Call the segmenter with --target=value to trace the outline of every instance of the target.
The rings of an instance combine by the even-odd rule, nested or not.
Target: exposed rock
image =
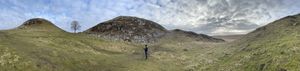
[[[94,27],[91,28],[84,32],[87,32],[91,34],[96,34],[97,36],[104,37],[109,39],[122,40],[131,42],[150,43],[155,41],[166,34],[167,32],[167,30],[165,28],[158,24],[152,21],[140,18],[127,16],[121,16],[113,19],[99,24]]]
[[[32,18],[34,19],[30,19],[24,22],[23,25],[19,26],[22,27],[27,27],[41,25],[53,25],[51,22],[45,19],[39,18]]]

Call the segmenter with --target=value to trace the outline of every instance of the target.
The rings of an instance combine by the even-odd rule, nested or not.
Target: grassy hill
[[[115,41],[107,40],[82,33],[80,34],[74,34],[66,32],[58,28],[50,22],[44,19],[32,19],[27,21],[19,27],[11,30],[4,30],[0,31],[0,70],[3,71],[174,71],[195,70],[197,66],[201,65],[202,66],[206,64],[211,64],[211,59],[215,59],[218,54],[222,54],[222,52],[217,54],[211,53],[216,50],[220,50],[222,48],[211,48],[216,46],[210,45],[206,45],[206,43],[200,42],[196,42],[189,39],[164,39],[159,43],[149,45],[150,49],[150,59],[146,61],[143,57],[143,44],[137,44],[128,42],[120,41]],[[185,42],[180,41],[184,40]]]
[[[300,70],[299,66],[300,62],[300,28],[300,15],[295,15],[293,16],[289,16],[273,22],[250,33],[245,36],[241,39],[237,41],[231,43],[231,46],[228,48],[232,48],[236,50],[235,51],[226,56],[222,57],[220,61],[214,65],[213,65],[207,70],[220,71],[274,71],[298,71]]]
[[[61,32],[65,32],[65,31],[59,28],[55,25],[49,21],[45,19],[41,18],[32,18],[34,19],[30,19],[26,21],[20,26],[15,29],[26,29],[22,31],[39,31],[43,32],[41,31],[48,32],[59,32],[57,31]]]

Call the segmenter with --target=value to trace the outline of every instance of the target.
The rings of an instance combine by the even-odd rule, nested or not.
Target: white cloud
[[[177,28],[211,35],[218,34],[243,34],[248,32],[260,26],[267,24],[267,23],[288,15],[295,14],[300,12],[300,0],[1,0],[0,3],[0,18],[1,23],[0,25],[0,29],[12,28],[23,23],[24,21],[35,17],[39,17],[47,19],[51,21],[62,28],[68,31],[72,31],[69,28],[71,21],[75,20],[79,21],[82,25],[82,31],[91,27],[99,23],[113,18],[122,15],[135,16],[155,21],[169,29],[173,29]]]

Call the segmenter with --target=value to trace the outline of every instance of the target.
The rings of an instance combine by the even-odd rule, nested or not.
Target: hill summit
[[[45,19],[41,18],[32,18],[34,19],[30,19],[24,22],[22,25],[17,28],[22,29],[31,29],[40,30],[41,31],[46,30],[51,31],[49,30],[63,31],[63,30],[58,27],[51,22]]]
[[[165,28],[160,25],[159,24],[152,21],[141,18],[128,16],[120,16],[113,19],[99,24],[87,30],[86,32],[96,34],[99,36],[101,36],[112,39],[122,40],[132,42],[143,42],[147,43],[150,42],[155,41],[164,35],[168,32]]]

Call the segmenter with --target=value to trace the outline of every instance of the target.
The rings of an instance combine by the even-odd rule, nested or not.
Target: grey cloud
[[[189,25],[188,20],[190,19],[194,20],[193,24],[198,24],[198,26],[196,27],[190,28],[189,26],[183,27],[176,27],[179,28],[195,31],[198,31],[198,33],[203,33],[212,35],[214,31],[221,27],[234,30],[252,30],[260,26],[267,24],[270,21],[263,21],[273,18],[277,18],[278,20],[278,17],[274,17],[270,14],[274,13],[274,10],[278,10],[282,9],[283,5],[284,5],[282,1],[283,0],[187,0],[173,0],[174,2],[166,4],[168,5],[162,6],[167,10],[171,10],[177,12],[176,14],[179,15],[177,18],[186,20],[184,21],[176,21],[185,25]],[[248,32],[240,32],[240,34],[243,34]],[[158,20],[161,21],[163,20]]]
[[[252,30],[252,29],[257,27],[260,26],[246,20],[236,20],[230,21],[230,18],[209,18],[211,19],[206,19],[206,21],[210,21],[209,22],[203,25],[198,25],[198,26],[194,28],[190,28],[189,30],[194,30],[198,32],[206,33],[210,33],[212,35],[218,34],[219,35],[223,35],[221,34],[215,33],[211,33],[217,30],[219,28],[224,28],[236,30]]]

